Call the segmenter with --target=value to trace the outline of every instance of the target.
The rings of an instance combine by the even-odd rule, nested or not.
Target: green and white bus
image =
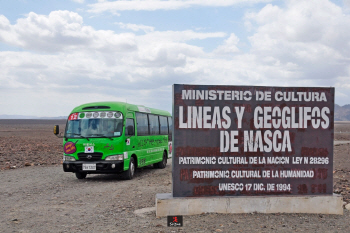
[[[168,160],[172,155],[171,137],[172,133],[172,119],[170,113],[166,111],[150,108],[143,106],[119,102],[95,102],[81,105],[73,109],[67,120],[63,142],[64,151],[63,160],[63,170],[66,172],[73,172],[78,179],[84,179],[89,174],[118,173],[123,173],[124,179],[132,179],[137,168],[145,166],[152,165],[156,168],[165,168]],[[54,135],[60,136],[58,124],[54,128]]]

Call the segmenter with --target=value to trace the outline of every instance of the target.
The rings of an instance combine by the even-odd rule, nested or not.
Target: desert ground
[[[89,175],[85,180],[79,180],[71,173],[64,173],[61,164],[63,151],[62,146],[62,139],[54,136],[52,132],[54,124],[59,124],[61,132],[64,128],[65,120],[0,120],[0,202],[0,232],[249,232],[349,232],[350,222],[350,211],[344,208],[344,215],[298,214],[204,214],[193,216],[184,216],[184,227],[179,228],[167,227],[167,221],[165,217],[159,218],[155,217],[155,193],[171,193],[171,168],[170,159],[165,169],[155,169],[148,167],[138,170],[134,179],[130,181],[125,181],[118,175]],[[336,122],[334,126],[334,181],[333,193],[342,194],[344,201],[344,205],[350,203],[350,142],[350,122]]]

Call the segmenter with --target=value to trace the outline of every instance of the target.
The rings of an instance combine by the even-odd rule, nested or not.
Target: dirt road
[[[137,231],[144,226],[149,227],[155,219],[155,212],[148,218],[136,216],[133,211],[141,208],[154,206],[156,192],[170,192],[169,166],[164,170],[148,168],[140,170],[134,180],[125,181],[116,175],[91,175],[85,180],[77,180],[73,173],[64,173],[59,165],[49,167],[31,167],[1,172],[0,190],[1,211],[0,216],[1,232],[74,232],[78,231],[107,232]],[[155,183],[156,177],[161,177]]]
[[[184,216],[184,228],[171,228],[166,226],[166,218],[156,218],[154,209],[156,193],[171,192],[171,176],[170,165],[162,170],[149,167],[138,171],[135,179],[126,182],[116,175],[90,175],[86,180],[77,180],[73,174],[63,172],[61,166],[33,167],[4,171],[0,173],[1,177],[0,186],[1,186],[0,197],[1,206],[0,219],[1,232],[245,232],[249,231],[256,232],[288,232],[297,231],[318,232],[320,228],[324,232],[348,232],[349,228],[350,212],[344,209],[344,216],[295,214],[206,214],[195,216]],[[145,211],[151,211],[141,214],[135,214],[135,210],[151,207]]]

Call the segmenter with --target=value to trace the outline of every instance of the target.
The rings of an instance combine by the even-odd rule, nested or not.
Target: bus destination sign
[[[173,84],[173,118],[174,122],[173,147],[173,197],[225,196],[280,195],[329,195],[333,193],[333,145],[334,123],[334,88],[310,87],[269,87],[247,86],[218,86]]]

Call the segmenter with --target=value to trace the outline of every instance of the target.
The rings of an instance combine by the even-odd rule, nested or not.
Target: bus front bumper
[[[103,173],[119,173],[124,171],[124,161],[92,161],[94,162],[78,161],[70,162],[64,161],[63,164],[63,168],[64,172],[85,172],[90,174],[94,173],[98,174]],[[82,168],[85,167],[85,165],[91,165],[88,171]],[[93,167],[92,169],[90,168]]]

